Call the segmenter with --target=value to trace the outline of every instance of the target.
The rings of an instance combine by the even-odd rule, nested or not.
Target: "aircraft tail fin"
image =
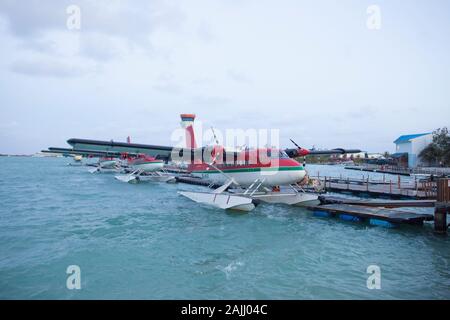
[[[193,126],[195,118],[195,114],[181,114],[181,124],[186,131],[186,148],[193,148],[193,149],[197,148],[196,140],[195,139],[194,130]]]

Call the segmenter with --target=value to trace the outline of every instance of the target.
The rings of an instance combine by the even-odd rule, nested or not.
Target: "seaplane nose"
[[[301,169],[296,172],[297,178],[296,176],[297,180],[297,181],[301,181],[305,178],[306,174],[306,172],[303,168],[302,166]]]

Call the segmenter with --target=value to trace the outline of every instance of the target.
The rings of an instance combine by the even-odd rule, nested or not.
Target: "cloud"
[[[20,124],[17,121],[13,120],[11,121],[0,123],[0,130],[8,130],[16,127]]]
[[[197,29],[197,33],[198,37],[206,43],[211,43],[214,39],[213,33],[212,33],[210,25],[204,21],[202,21],[199,25]]]
[[[192,98],[192,101],[194,105],[208,106],[212,107],[217,106],[222,106],[230,103],[231,99],[225,97],[217,96],[196,96]]]
[[[367,105],[360,108],[349,111],[346,116],[357,120],[360,119],[374,119],[377,115],[377,108],[374,107],[369,105]]]
[[[87,34],[80,35],[80,55],[87,57],[96,61],[102,61],[104,62],[128,54],[131,50],[130,44],[121,40],[120,38],[112,36],[99,34],[100,33],[91,33]]]
[[[69,3],[65,4],[66,1],[50,1],[28,0],[26,4],[11,0],[2,0],[0,3],[0,14],[8,21],[9,28],[14,35],[21,38],[26,38],[35,36],[47,30],[65,26],[66,13],[65,9]]]
[[[81,10],[81,32],[93,32],[123,37],[135,40],[142,39],[159,27],[169,30],[177,29],[184,18],[183,14],[178,8],[163,1],[157,0],[135,1],[131,2],[118,0],[100,0],[96,1],[79,0],[75,3]],[[33,37],[51,29],[67,30],[66,23],[69,16],[66,11],[67,7],[74,4],[74,1],[62,0],[28,0],[26,4],[13,0],[1,0],[0,5],[0,14],[5,17],[13,34],[21,38]]]
[[[11,65],[10,70],[16,73],[25,75],[34,76],[61,77],[59,78],[79,77],[87,74],[96,72],[99,67],[92,63],[88,64],[74,61],[69,62],[64,60],[58,60],[42,58],[35,58],[28,60],[17,60]]]
[[[197,78],[191,81],[192,84],[197,86],[210,85],[215,83],[215,80],[209,77],[199,77],[201,78]]]
[[[172,74],[168,73],[162,73],[164,74],[160,74],[157,80],[156,84],[152,85],[155,90],[167,93],[180,93],[181,91],[181,86],[176,83],[175,78]]]
[[[5,20],[9,30],[19,41],[18,46],[19,52],[37,53],[48,56],[44,59],[31,59],[15,62],[9,69],[15,72],[32,75],[47,75],[64,77],[77,76],[86,72],[81,70],[87,69],[92,70],[91,66],[82,69],[80,63],[72,60],[87,59],[92,60],[81,63],[88,65],[94,63],[100,65],[116,58],[124,57],[138,50],[151,54],[155,52],[151,39],[152,34],[158,30],[173,31],[179,29],[184,20],[184,15],[179,8],[160,0],[140,1],[127,2],[118,0],[98,1],[79,0],[75,4],[80,7],[81,17],[81,30],[69,30],[66,25],[69,15],[66,11],[68,6],[73,4],[73,1],[31,0],[24,4],[17,1],[3,0],[0,3],[0,16]],[[49,62],[52,58],[56,60],[54,67]]]
[[[240,83],[245,83],[247,84],[252,82],[251,79],[247,77],[244,73],[234,70],[228,70],[228,76],[234,81]]]

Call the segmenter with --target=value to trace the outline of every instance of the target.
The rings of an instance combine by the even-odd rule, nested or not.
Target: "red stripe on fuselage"
[[[240,164],[242,165],[237,164],[227,165],[214,163],[213,165],[219,169],[224,171],[229,170],[241,169],[264,168],[292,167],[299,167],[302,165],[293,159],[271,159],[270,163],[261,163],[258,159],[258,162],[254,164],[246,163]],[[205,163],[199,164],[190,164],[187,169],[192,172],[209,170],[213,171],[216,170],[209,165]]]

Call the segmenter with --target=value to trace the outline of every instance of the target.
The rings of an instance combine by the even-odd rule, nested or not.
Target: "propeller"
[[[219,168],[215,165],[215,163],[217,159],[221,154],[220,152],[216,152],[211,162],[206,164],[208,165],[208,166],[213,168],[229,179],[233,184],[238,185],[239,185],[233,178],[229,176]],[[212,133],[217,146],[220,146],[218,139],[216,135],[213,127],[211,127]]]
[[[291,139],[289,140],[298,148],[297,152],[297,156],[302,156],[304,157],[308,155],[309,153],[310,155],[310,150],[309,150],[305,148],[300,147],[296,142]]]
[[[290,140],[298,149],[302,149],[294,140],[290,139]]]
[[[213,127],[211,127],[211,128],[213,135],[214,138],[217,145],[219,145],[219,143],[218,139],[216,135]]]
[[[298,156],[303,157],[303,165],[305,168],[306,164],[306,155],[308,155],[310,153],[309,150],[301,147],[292,139],[289,140],[298,148],[297,152]]]
[[[215,152],[214,156],[211,162],[210,164],[209,162],[209,165],[213,165],[216,161],[219,156],[221,156],[220,152]],[[216,145],[219,146],[219,142],[213,127],[211,127],[211,128]]]

